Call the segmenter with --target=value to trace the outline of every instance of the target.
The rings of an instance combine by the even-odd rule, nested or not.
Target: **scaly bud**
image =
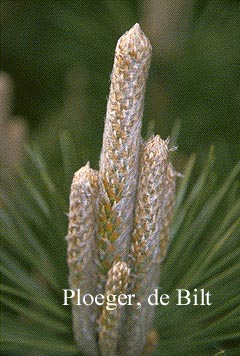
[[[96,240],[96,220],[94,204],[98,193],[98,176],[97,172],[91,169],[88,164],[75,173],[71,187],[69,219],[69,226],[67,238],[68,246],[69,285],[72,290],[80,288],[83,295],[88,293],[94,296],[97,278],[96,253],[95,238]],[[97,344],[96,323],[96,314],[97,316],[96,306],[76,305],[76,297],[72,304],[73,318],[73,326],[75,337],[81,351],[92,356],[99,356]]]
[[[99,326],[99,344],[101,356],[115,356],[117,351],[117,344],[119,336],[121,332],[120,328],[123,320],[123,309],[118,303],[114,309],[109,308],[107,302],[103,306],[102,312],[100,318],[98,322]],[[125,262],[115,262],[108,273],[107,280],[105,290],[105,302],[109,295],[115,295],[115,299],[121,294],[126,294],[127,292],[130,270]]]
[[[134,220],[134,226],[130,256],[130,261],[132,261],[131,272],[131,293],[136,295],[136,302],[135,306],[130,307],[125,325],[125,332],[129,335],[126,339],[122,337],[121,348],[122,355],[130,356],[133,355],[140,355],[146,342],[148,331],[150,328],[154,317],[153,307],[148,305],[147,298],[152,292],[153,287],[157,287],[160,266],[159,262],[160,248],[160,234],[162,223],[162,218],[163,204],[165,197],[165,188],[168,162],[169,162],[167,142],[161,139],[159,135],[151,138],[144,144],[141,159],[140,171]],[[139,309],[137,303],[142,303]]]
[[[100,189],[99,196],[99,236],[98,245],[100,258],[102,266],[101,274],[102,289],[106,279],[106,275],[114,260],[120,255],[123,260],[127,256],[130,244],[130,235],[132,228],[134,207],[139,165],[139,155],[141,139],[141,127],[146,81],[150,62],[151,48],[149,41],[140,28],[137,23],[119,39],[116,47],[114,64],[111,79],[110,95],[108,100],[103,143],[100,161],[99,182]]]

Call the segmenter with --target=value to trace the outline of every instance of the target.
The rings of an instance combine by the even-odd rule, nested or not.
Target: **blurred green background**
[[[233,356],[239,354],[239,333],[235,330],[239,317],[238,283],[239,279],[239,182],[235,181],[239,174],[239,165],[232,169],[240,156],[239,134],[240,130],[240,2],[236,0],[180,0],[176,1],[160,0],[125,1],[49,0],[7,1],[1,3],[1,69],[10,75],[14,83],[13,115],[4,122],[0,114],[0,173],[5,164],[15,163],[19,155],[25,128],[18,119],[24,117],[28,140],[39,148],[26,149],[26,166],[20,169],[20,183],[9,178],[6,192],[0,184],[0,234],[3,246],[0,251],[3,263],[4,321],[2,350],[4,355],[33,355],[32,347],[40,355],[78,355],[72,336],[70,308],[61,307],[62,299],[61,289],[67,286],[66,242],[68,199],[73,172],[90,160],[92,168],[97,168],[101,147],[105,113],[116,42],[120,36],[138,21],[153,45],[153,55],[147,87],[143,125],[143,137],[152,130],[166,139],[172,132],[175,139],[181,125],[178,141],[178,151],[175,155],[174,165],[181,173],[191,153],[196,151],[198,159],[191,157],[185,169],[185,178],[179,181],[179,191],[172,233],[172,246],[162,272],[161,287],[168,292],[179,285],[185,288],[206,286],[215,293],[215,309],[188,308],[181,311],[174,309],[159,312],[157,320],[158,330],[162,338],[159,348],[161,355],[187,355],[208,356],[226,349],[226,354]],[[216,166],[211,151],[207,160],[210,144],[215,144]]]
[[[138,21],[153,45],[153,55],[147,88],[143,127],[143,136],[149,125],[165,139],[170,133],[176,120],[181,121],[181,129],[178,141],[180,156],[184,159],[192,152],[198,152],[203,161],[211,143],[216,146],[218,167],[222,172],[228,172],[239,158],[240,150],[239,139],[240,121],[240,1],[213,0],[209,1],[200,1],[182,0],[169,2],[165,0],[119,1],[108,0],[94,1],[47,1],[30,0],[32,1],[1,1],[1,68],[13,78],[15,85],[14,114],[23,116],[28,124],[29,137],[40,144],[48,158],[57,166],[58,161],[54,147],[60,131],[68,130],[73,137],[78,149],[79,166],[90,160],[93,167],[97,167],[101,143],[105,112],[115,45],[118,38]]]

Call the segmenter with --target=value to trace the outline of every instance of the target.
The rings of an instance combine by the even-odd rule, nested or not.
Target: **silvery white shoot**
[[[87,165],[76,172],[71,186],[68,239],[69,287],[74,290],[81,288],[81,293],[88,293],[94,296],[101,292],[105,297],[111,294],[117,295],[132,293],[136,296],[133,305],[118,305],[116,309],[110,311],[104,302],[102,305],[76,305],[73,298],[73,330],[80,350],[91,356],[138,356],[150,354],[156,342],[156,333],[151,330],[155,308],[147,304],[147,298],[158,285],[161,265],[167,251],[175,197],[175,185],[176,173],[169,160],[168,141],[164,141],[157,134],[144,143],[141,137],[141,129],[145,90],[151,54],[151,44],[137,23],[119,39],[116,47],[114,63],[111,79],[110,95],[108,101],[99,172],[94,171]],[[137,308],[138,301],[142,304],[142,308]]]

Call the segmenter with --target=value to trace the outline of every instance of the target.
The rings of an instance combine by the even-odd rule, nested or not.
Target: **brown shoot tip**
[[[151,56],[151,54],[152,48],[150,42],[147,37],[141,29],[139,24],[137,23],[119,39],[116,49],[116,52],[121,52],[118,54],[121,54],[125,56],[129,56],[129,57],[137,62],[142,61],[145,56],[147,58]]]

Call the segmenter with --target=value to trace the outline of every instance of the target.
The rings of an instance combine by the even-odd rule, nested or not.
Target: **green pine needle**
[[[167,307],[159,306],[157,312],[155,323],[159,336],[159,345],[155,355],[202,356],[237,355],[240,336],[240,332],[236,326],[240,323],[239,269],[240,248],[239,244],[240,224],[239,212],[240,208],[239,181],[240,164],[236,165],[223,182],[214,173],[214,155],[212,147],[201,174],[195,175],[196,156],[191,156],[185,168],[184,178],[179,178],[178,191],[174,220],[171,232],[171,245],[161,273],[160,292],[169,294],[171,302]],[[63,300],[62,288],[67,288],[66,244],[68,200],[71,180],[74,172],[78,167],[74,147],[67,133],[63,133],[58,147],[61,152],[63,169],[55,173],[51,171],[50,167],[36,147],[26,149],[29,158],[26,164],[20,168],[16,180],[2,186],[0,194],[1,248],[1,271],[2,275],[1,296],[3,325],[1,351],[4,355],[32,355],[38,353],[46,355],[79,355],[72,336],[70,307],[62,306]],[[176,288],[182,288],[191,290],[204,288],[212,293],[212,306],[190,306],[181,307],[175,305]]]

